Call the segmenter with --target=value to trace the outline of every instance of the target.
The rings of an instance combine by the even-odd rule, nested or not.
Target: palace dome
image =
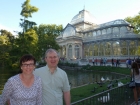
[[[84,22],[88,23],[95,24],[97,23],[97,19],[96,21],[95,17],[92,16],[89,11],[85,10],[80,11],[77,15],[76,15],[73,17],[70,23],[71,24],[73,25],[79,23]]]

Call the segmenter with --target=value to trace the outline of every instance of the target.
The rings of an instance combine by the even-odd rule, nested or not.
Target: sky
[[[124,19],[127,17],[133,17],[137,15],[140,11],[140,0],[30,0],[30,4],[35,7],[39,8],[38,12],[32,14],[32,18],[29,18],[30,21],[33,21],[37,23],[37,25],[44,24],[54,24],[59,25],[63,24],[64,29],[66,25],[71,22],[72,18],[79,13],[79,11],[83,10],[84,8],[91,13],[94,18],[96,18],[98,24],[104,23],[107,22],[118,19]],[[24,0],[0,0],[0,29],[5,29],[15,34],[14,31],[19,31],[22,29],[19,27],[20,19],[23,18],[20,14],[21,10],[22,10],[21,5],[26,1]]]

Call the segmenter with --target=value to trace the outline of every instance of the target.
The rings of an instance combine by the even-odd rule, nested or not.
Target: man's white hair
[[[51,49],[47,49],[47,51],[45,53],[45,57],[47,57],[47,54],[53,52],[55,52],[57,54],[58,58],[59,56],[58,52],[54,49],[50,48]]]

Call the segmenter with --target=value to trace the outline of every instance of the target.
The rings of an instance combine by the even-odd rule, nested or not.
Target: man
[[[63,98],[62,98],[64,95],[64,100],[66,105],[70,105],[70,87],[66,72],[61,69],[57,67],[57,65],[59,61],[59,57],[56,50],[52,49],[48,49],[45,54],[45,60],[47,64],[46,66],[39,68],[34,71],[34,74],[40,77],[41,77],[43,86],[43,105],[63,105]]]

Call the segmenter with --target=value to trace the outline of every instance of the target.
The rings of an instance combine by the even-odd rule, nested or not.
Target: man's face
[[[49,52],[46,56],[45,60],[47,63],[48,67],[52,68],[56,68],[59,61],[59,58],[56,52]]]

